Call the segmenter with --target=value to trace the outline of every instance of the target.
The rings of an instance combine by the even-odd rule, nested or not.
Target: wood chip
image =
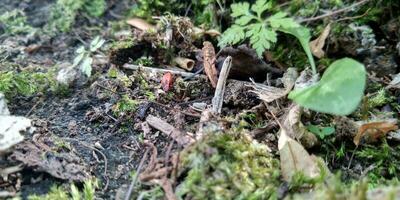
[[[161,119],[152,115],[150,115],[146,118],[146,122],[152,127],[160,131],[168,136],[172,138],[179,144],[183,146],[186,146],[193,143],[195,140],[182,131],[181,131],[178,129],[177,129],[168,123]]]
[[[154,30],[156,29],[155,26],[154,26],[150,24],[144,20],[140,18],[133,18],[128,20],[125,22],[132,26],[140,30],[145,31]]]

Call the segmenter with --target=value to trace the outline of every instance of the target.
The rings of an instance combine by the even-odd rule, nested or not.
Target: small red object
[[[174,79],[173,74],[169,72],[168,72],[164,74],[161,81],[161,84],[164,91],[167,92],[173,87]]]

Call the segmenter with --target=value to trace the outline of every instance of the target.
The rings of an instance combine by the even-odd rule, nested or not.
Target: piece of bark
[[[232,62],[232,59],[229,55],[225,60],[219,77],[215,92],[214,96],[212,100],[212,110],[215,114],[216,113],[220,114],[222,110],[222,107],[224,99],[224,95],[226,86],[226,82],[228,77]]]
[[[152,127],[160,131],[168,136],[172,138],[179,144],[183,146],[186,146],[193,143],[195,140],[191,137],[187,135],[183,132],[161,119],[152,115],[150,115],[146,118],[146,122]]]
[[[216,56],[215,51],[213,46],[210,42],[206,41],[203,44],[202,52],[203,54],[203,60],[204,70],[210,81],[213,88],[216,88],[218,79],[218,72],[215,66],[216,58]]]

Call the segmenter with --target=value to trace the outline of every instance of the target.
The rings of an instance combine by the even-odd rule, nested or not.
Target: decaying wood
[[[192,71],[193,68],[195,64],[194,60],[188,58],[180,57],[176,57],[175,59],[174,57],[174,61],[179,67],[188,71]]]
[[[168,123],[161,119],[152,115],[150,115],[146,118],[146,122],[152,127],[160,131],[168,136],[172,138],[179,144],[183,146],[186,146],[194,142],[194,139],[178,129],[177,129]]]
[[[225,60],[222,67],[216,88],[214,96],[212,100],[212,111],[215,113],[221,113],[222,109],[223,99],[225,91],[226,86],[226,82],[228,77],[232,62],[232,57],[228,56]]]
[[[203,58],[204,68],[205,72],[209,79],[213,88],[216,88],[217,86],[218,76],[218,72],[215,66],[216,58],[216,56],[215,51],[213,46],[210,42],[206,41],[203,44],[202,52],[203,54]]]

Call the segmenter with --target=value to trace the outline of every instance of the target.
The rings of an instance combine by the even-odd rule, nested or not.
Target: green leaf
[[[90,44],[90,48],[89,48],[91,52],[94,52],[95,51],[102,46],[105,42],[105,40],[100,38],[99,36],[96,36],[95,39],[94,38]]]
[[[88,77],[92,76],[91,75],[92,68],[91,63],[92,65],[93,59],[90,57],[86,57],[82,62],[80,65],[81,71]]]
[[[246,36],[244,28],[238,25],[233,25],[225,31],[221,36],[219,39],[219,41],[218,46],[223,47],[224,47],[227,45],[231,45],[236,44],[245,39]]]
[[[307,128],[308,130],[316,135],[321,139],[323,139],[327,136],[331,135],[335,132],[335,128],[333,127],[323,127],[312,125],[308,125]]]
[[[251,16],[247,15],[244,15],[239,18],[235,20],[235,24],[241,25],[242,26],[246,25],[253,19],[255,19],[250,15]]]
[[[274,31],[266,29],[265,27],[262,27],[259,32],[255,32],[255,31],[248,33],[251,34],[250,41],[251,46],[252,44],[252,48],[256,50],[258,56],[261,57],[262,57],[262,55],[265,50],[270,48],[271,44],[271,43],[275,43],[277,40],[277,35]]]
[[[313,71],[313,74],[317,74],[315,63],[311,51],[309,44],[311,37],[309,29],[308,29],[305,27],[301,26],[297,28],[294,28],[280,27],[278,30],[292,35],[296,37],[300,42],[308,58],[310,64]]]
[[[242,16],[243,15],[247,15],[249,14],[249,10],[250,6],[249,3],[245,2],[243,3],[236,3],[231,5],[231,9],[232,11],[231,16],[235,18],[236,17]]]
[[[272,8],[272,3],[267,1],[268,0],[257,0],[256,3],[251,6],[251,10],[255,12],[256,12],[258,17],[261,17],[262,13],[266,11],[267,10]]]
[[[297,28],[301,25],[294,21],[294,19],[289,17],[283,17],[286,16],[286,13],[284,13],[280,12],[270,17],[268,20],[271,26],[272,27],[276,29],[280,28],[281,27],[286,29],[293,28]]]
[[[290,93],[288,97],[303,107],[319,112],[328,113],[336,115],[347,115],[351,113],[356,109],[362,98],[364,92],[366,80],[366,72],[363,64],[349,58],[343,58],[332,63],[325,72],[318,83],[310,87],[298,90],[295,90]]]

